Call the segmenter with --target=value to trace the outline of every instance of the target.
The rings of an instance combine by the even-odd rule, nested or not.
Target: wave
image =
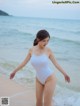
[[[80,41],[74,39],[64,38],[52,36],[51,38],[54,42],[54,40],[59,40],[63,42],[72,43],[79,44],[80,46]]]
[[[60,32],[69,33],[76,34],[80,34],[80,30],[69,30],[57,28],[52,28],[46,27],[46,29],[48,29],[52,31]]]
[[[54,98],[53,96],[54,104],[56,106],[79,106],[80,104],[80,93],[78,92],[73,91],[68,89],[64,87],[61,87],[57,85],[56,88]]]
[[[24,31],[16,29],[10,29],[8,30],[3,32],[2,35],[4,36],[8,35],[6,36],[10,36],[13,35],[11,36],[16,35],[31,35],[33,34],[25,31]]]
[[[16,29],[13,29],[9,32],[13,33],[12,32],[16,34],[16,33],[22,35],[20,34],[25,35],[32,35],[32,34],[25,31],[20,30]]]

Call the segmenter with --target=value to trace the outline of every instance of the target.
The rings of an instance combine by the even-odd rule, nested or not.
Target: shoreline
[[[0,89],[0,100],[1,102],[1,98],[9,98],[9,105],[12,106],[24,106],[22,105],[27,106],[36,106],[36,99],[35,90],[32,86],[32,88],[26,85],[26,86],[20,84],[14,80],[10,80],[9,77],[8,79],[6,75],[1,74],[0,77],[0,86],[1,84]],[[55,90],[54,95],[52,99],[52,103],[53,105],[51,106],[79,106],[80,104],[80,93],[77,93],[68,89],[65,87],[63,87],[63,88],[57,85]]]

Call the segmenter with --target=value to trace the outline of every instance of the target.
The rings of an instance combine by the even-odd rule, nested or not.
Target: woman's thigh
[[[43,95],[44,85],[43,85],[39,82],[37,78],[36,79],[36,97],[37,101],[42,102],[43,98]]]
[[[51,103],[54,92],[56,85],[56,78],[54,74],[53,77],[50,79],[46,81],[44,88],[44,103],[49,104]]]

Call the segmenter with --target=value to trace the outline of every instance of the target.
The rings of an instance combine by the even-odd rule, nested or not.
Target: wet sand
[[[6,78],[4,75],[1,75],[0,78],[0,101],[2,96],[2,98],[6,97],[9,97],[9,102],[10,106],[35,106],[36,97],[35,96],[35,90],[31,88],[22,86],[23,85],[19,85],[18,83],[14,81],[9,79],[10,78]]]

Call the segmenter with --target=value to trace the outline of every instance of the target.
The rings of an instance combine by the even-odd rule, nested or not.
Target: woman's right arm
[[[23,68],[28,62],[30,60],[31,56],[32,49],[30,49],[24,61],[10,74],[10,79],[11,79],[15,76],[16,72]]]

